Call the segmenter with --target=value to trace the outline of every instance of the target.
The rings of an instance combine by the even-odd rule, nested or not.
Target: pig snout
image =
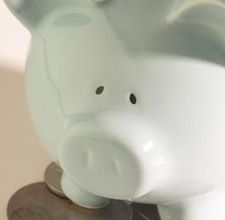
[[[149,129],[145,126],[139,118],[132,115],[112,112],[100,113],[94,120],[80,123],[68,131],[61,146],[59,154],[59,161],[65,173],[77,185],[85,190],[94,194],[109,198],[120,199],[133,199],[144,195],[149,192],[157,178],[154,178],[154,172],[159,169],[158,175],[162,174],[165,161],[162,154],[158,151],[158,146],[155,146],[154,141]]]

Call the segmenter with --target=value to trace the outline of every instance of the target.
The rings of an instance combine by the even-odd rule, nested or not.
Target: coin
[[[157,207],[155,205],[143,204],[134,203],[132,204],[133,212],[134,217],[133,215],[134,220],[160,220],[160,218]]]
[[[47,186],[49,189],[51,191],[57,195],[65,198],[66,197],[61,187],[61,182],[62,172],[63,172],[61,168],[54,162],[52,162],[47,168],[45,172],[44,178]]]
[[[47,211],[44,209],[36,205],[37,206],[34,206],[30,205],[30,206],[19,208],[12,213],[11,218],[13,220],[53,220],[49,215]]]
[[[131,206],[127,203],[122,201],[112,200],[109,206],[105,208],[97,210],[92,210],[83,208],[76,205],[67,199],[58,196],[50,192],[46,186],[47,185],[44,182],[32,184],[21,189],[13,195],[8,204],[7,214],[9,220],[131,220],[133,212]]]

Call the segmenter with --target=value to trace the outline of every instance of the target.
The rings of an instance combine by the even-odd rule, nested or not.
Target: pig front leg
[[[110,200],[106,198],[101,197],[85,191],[78,186],[65,174],[63,174],[61,182],[62,188],[65,195],[74,203],[80,206],[90,209],[98,209],[102,208],[106,206],[110,203]]]

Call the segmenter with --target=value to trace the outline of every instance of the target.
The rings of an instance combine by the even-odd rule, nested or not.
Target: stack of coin
[[[67,198],[66,197],[63,192],[61,186],[62,169],[55,163],[53,161],[47,168],[44,176],[45,182],[50,191],[51,191],[57,195],[62,197],[65,198]]]
[[[132,204],[133,212],[133,219],[136,220],[160,220],[160,217],[156,206],[155,205],[143,204],[134,203]]]
[[[30,185],[23,188],[13,195],[9,202],[8,207],[8,219],[11,220],[132,220],[132,207],[125,202],[119,201],[112,201],[110,205],[105,208],[97,210],[91,210],[79,207],[74,204],[67,199],[64,199],[50,192],[47,188],[45,183],[37,183]]]
[[[62,171],[55,163],[51,163],[46,170],[45,175],[45,182],[37,183],[29,185],[21,189],[13,195],[8,204],[8,220],[132,220],[133,216],[133,211],[131,205],[126,202],[113,200],[111,202],[107,207],[101,209],[95,210],[86,209],[76,205],[72,203],[69,199],[65,198],[60,185],[62,173]]]

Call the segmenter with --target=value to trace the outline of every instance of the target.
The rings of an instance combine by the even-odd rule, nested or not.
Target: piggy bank
[[[35,129],[41,141],[55,161],[61,166],[63,171],[62,186],[64,192],[70,200],[81,206],[89,208],[101,208],[107,205],[110,199],[127,200],[142,203],[157,204],[162,220],[223,220],[225,216],[225,69],[225,6],[223,1],[143,0],[111,0],[105,1],[87,0],[5,0],[11,10],[31,32],[32,38],[26,69],[27,98]]]

